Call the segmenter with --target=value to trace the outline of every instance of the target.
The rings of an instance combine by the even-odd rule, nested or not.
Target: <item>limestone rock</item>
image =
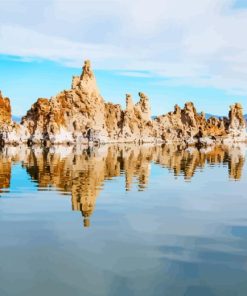
[[[230,129],[236,130],[239,129],[246,128],[246,123],[244,118],[242,105],[239,103],[235,103],[234,105],[230,106],[229,116],[230,124]]]
[[[132,96],[130,94],[126,94],[126,110],[129,111],[133,111],[134,107],[133,100],[132,101]]]
[[[33,143],[39,143],[44,140],[48,140],[54,143],[82,143],[87,142],[85,138],[89,129],[93,129],[94,137],[102,142],[132,141],[149,137],[152,133],[151,123],[147,123],[151,120],[151,112],[148,98],[143,93],[139,93],[140,101],[134,105],[131,97],[127,96],[126,100],[127,110],[122,110],[119,104],[105,103],[99,92],[94,74],[91,68],[90,61],[86,61],[83,67],[81,76],[74,76],[72,80],[72,89],[63,91],[49,100],[42,98],[38,99],[23,118],[21,124],[26,127],[32,136]]]
[[[11,122],[11,110],[10,101],[8,97],[4,98],[1,91],[0,92],[0,127],[1,125],[10,124]]]
[[[139,92],[140,101],[135,105],[135,109],[137,113],[139,110],[139,115],[143,120],[147,121],[151,120],[151,110],[148,97],[143,93],[141,92]]]
[[[3,98],[1,91],[0,92],[0,136],[1,138],[4,142],[4,144],[14,144],[16,145],[27,141],[30,136],[30,134],[27,129],[23,126],[12,121],[11,109],[10,100],[9,98]],[[1,146],[3,144],[1,143],[0,143]]]
[[[168,114],[157,117],[156,121],[158,122],[162,139],[168,143],[179,141],[184,141],[188,144],[194,144],[199,143],[205,145],[210,145],[215,144],[216,140],[233,142],[246,140],[246,129],[242,109],[240,104],[236,104],[232,107],[228,118],[219,119],[219,118],[212,117],[206,120],[204,113],[198,114],[192,102],[187,102],[182,110],[178,105],[175,105],[174,112],[169,112]]]
[[[89,128],[93,127],[96,131],[101,133],[102,138],[108,135],[105,129],[105,104],[102,97],[99,94],[94,75],[90,67],[90,62],[86,61],[83,68],[83,74],[79,77],[73,77],[72,85],[72,89],[63,91],[56,96],[49,99],[39,99],[30,109],[22,120],[22,124],[28,128],[32,136],[34,142],[39,142],[43,139],[48,139],[54,143],[62,143],[83,141],[83,137]]]
[[[232,106],[229,113],[229,118],[218,118],[212,117],[207,120],[204,113],[198,113],[193,103],[188,101],[182,108],[175,104],[174,111],[160,116],[152,120],[149,98],[143,93],[139,92],[139,101],[134,103],[131,94],[126,94],[126,109],[123,110],[119,104],[106,103],[100,93],[90,61],[86,60],[83,66],[81,75],[72,77],[71,89],[65,90],[50,98],[39,98],[22,119],[21,124],[11,122],[11,111],[9,99],[3,98],[0,93],[0,117],[1,131],[5,133],[5,142],[10,143],[27,142],[50,145],[55,144],[86,144],[90,142],[112,143],[117,142],[151,142],[155,143],[160,142],[170,143],[178,142],[184,145],[192,145],[207,146],[215,144],[246,141],[246,124],[244,119],[242,106],[237,103]]]
[[[238,103],[233,104],[235,105],[230,106],[229,117],[228,121],[227,119],[226,121],[227,125],[227,132],[228,134],[223,141],[224,143],[241,142],[246,141],[247,137],[246,136],[246,122],[244,118],[242,105]]]

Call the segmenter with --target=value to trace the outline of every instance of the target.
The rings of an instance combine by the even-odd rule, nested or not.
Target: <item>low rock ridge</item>
[[[174,111],[152,119],[149,98],[143,93],[139,92],[139,101],[135,104],[130,94],[126,94],[126,107],[124,111],[119,104],[108,103],[104,101],[97,86],[96,79],[91,67],[91,63],[87,60],[84,64],[81,76],[73,76],[71,89],[63,91],[51,98],[39,98],[31,107],[22,119],[20,124],[11,121],[11,110],[9,98],[4,98],[0,91],[0,138],[2,144],[17,144],[21,143],[50,145],[55,144],[85,144],[93,142],[101,143],[130,142],[150,143],[159,142],[169,143],[180,142],[189,145],[198,144],[204,146],[222,143],[243,142],[247,140],[246,125],[241,104],[236,103],[230,107],[229,116],[222,118],[211,117],[207,120],[204,113],[198,113],[192,102],[187,102],[183,109],[175,104]]]

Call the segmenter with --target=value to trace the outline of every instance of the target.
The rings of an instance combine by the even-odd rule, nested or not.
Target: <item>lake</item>
[[[242,144],[236,144],[231,147],[223,146],[201,149],[191,148],[183,149],[178,146],[164,146],[106,145],[99,147],[53,147],[49,149],[19,147],[4,147],[0,154],[0,295],[28,296],[55,295],[64,296],[119,295],[176,296],[247,295],[247,181],[246,146]]]

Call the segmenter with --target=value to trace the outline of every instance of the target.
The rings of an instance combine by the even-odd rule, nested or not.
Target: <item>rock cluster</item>
[[[167,143],[180,142],[187,144],[209,145],[214,143],[246,141],[246,126],[241,105],[237,103],[230,107],[229,117],[219,119],[212,117],[207,120],[204,113],[197,113],[196,109],[192,102],[186,103],[183,109],[176,105],[173,112],[152,119],[149,98],[143,93],[139,93],[139,102],[134,103],[130,94],[126,94],[126,110],[122,109],[120,105],[105,102],[100,94],[93,71],[92,72],[90,61],[85,61],[81,76],[73,76],[71,89],[63,91],[50,99],[40,98],[35,102],[19,124],[13,123],[11,119],[11,113],[10,102],[0,94],[0,129],[6,143],[14,143],[27,142],[35,144],[42,143],[46,145],[72,143],[88,143],[88,141],[105,143],[124,142],[163,142]]]
[[[168,114],[157,117],[156,121],[159,123],[159,130],[161,138],[165,141],[171,143],[175,141],[180,141],[185,142],[191,144],[198,142],[202,144],[210,144],[216,140],[223,141],[227,138],[229,139],[232,135],[232,131],[230,129],[230,119],[226,118],[220,118],[212,117],[207,120],[204,113],[197,113],[195,106],[192,102],[187,102],[182,110],[178,105],[175,105],[173,112],[169,112]],[[243,141],[246,139],[243,137],[235,137],[236,141]],[[235,130],[241,131],[246,126],[240,127],[240,123],[238,128],[235,127]],[[236,118],[236,123],[243,119]],[[235,105],[230,107],[235,111]],[[241,104],[235,104],[239,106]]]

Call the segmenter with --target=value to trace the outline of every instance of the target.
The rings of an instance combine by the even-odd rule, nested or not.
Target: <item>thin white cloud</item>
[[[95,60],[114,59],[118,58],[120,55],[121,49],[113,45],[99,44],[93,44],[74,42],[67,39],[35,32],[34,30],[28,29],[18,26],[2,25],[0,28],[0,38],[1,42],[0,53],[5,54],[19,56],[27,58],[41,58],[56,61],[60,61],[64,63],[69,63],[74,66],[80,64],[82,61],[83,56],[95,59]]]
[[[118,74],[117,75],[130,77],[141,78],[150,78],[154,76],[152,74],[148,72],[132,71],[118,71],[114,73]]]
[[[224,89],[229,92],[238,90],[239,93],[247,92],[247,41],[246,37],[247,19],[247,10],[233,9],[234,0],[189,0],[185,1],[173,0],[75,0],[32,1],[28,0],[2,0],[0,6],[2,17],[0,27],[0,54],[16,55],[25,58],[39,58],[51,60],[63,63],[68,66],[80,66],[83,58],[91,58],[96,68],[124,70],[123,75],[139,75],[144,71],[155,73],[160,76],[170,77],[174,83],[188,83],[198,86],[205,85]]]

